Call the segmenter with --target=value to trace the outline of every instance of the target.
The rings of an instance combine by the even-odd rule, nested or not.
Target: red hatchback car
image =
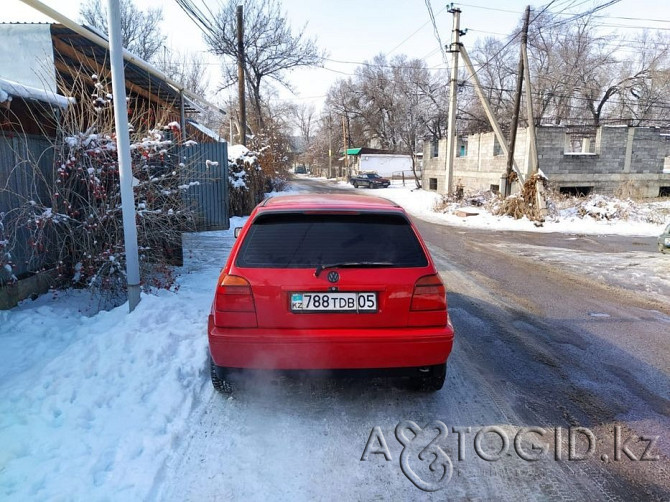
[[[404,210],[395,203],[382,198],[351,194],[341,195],[307,194],[280,196],[267,199],[257,206],[240,232],[218,281],[209,319],[208,328],[212,383],[218,391],[230,391],[230,372],[243,369],[304,370],[393,370],[411,378],[424,390],[440,390],[445,380],[446,362],[452,348],[454,332],[448,316],[445,289],[425,245]]]

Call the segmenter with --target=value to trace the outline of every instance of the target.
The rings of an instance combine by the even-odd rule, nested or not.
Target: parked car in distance
[[[360,186],[370,188],[387,188],[390,184],[390,180],[387,179],[380,176],[376,173],[360,173],[360,174],[350,179],[351,184],[356,188]]]
[[[230,375],[241,370],[371,370],[409,378],[422,390],[437,391],[444,385],[447,359],[452,349],[454,332],[448,314],[445,288],[427,249],[416,229],[401,206],[385,199],[354,194],[305,194],[280,196],[267,199],[256,207],[241,230],[218,280],[208,322],[211,381],[216,390],[231,391]]]
[[[658,250],[663,253],[670,251],[670,224],[665,229],[663,233],[658,237]]]
[[[297,174],[307,174],[307,169],[305,165],[299,165],[294,168],[294,173]]]

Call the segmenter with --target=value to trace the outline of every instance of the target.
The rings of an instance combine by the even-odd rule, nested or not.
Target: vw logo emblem
[[[329,282],[334,283],[338,281],[339,279],[339,273],[336,271],[331,271],[330,273],[329,271],[327,278]]]

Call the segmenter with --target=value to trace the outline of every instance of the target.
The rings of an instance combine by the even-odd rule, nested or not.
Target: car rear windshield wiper
[[[343,262],[341,263],[337,263],[322,265],[321,264],[316,267],[315,273],[315,277],[318,277],[323,270],[334,268],[364,268],[387,267],[395,265],[391,262]]]

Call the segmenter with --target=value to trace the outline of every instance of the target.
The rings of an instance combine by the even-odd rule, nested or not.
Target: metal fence
[[[53,183],[54,161],[54,148],[51,139],[40,136],[4,133],[0,132],[0,223],[4,212],[6,219],[11,218],[11,212],[25,204],[29,198],[48,207],[52,204],[48,199],[48,187]],[[182,183],[191,185],[184,193],[184,201],[197,212],[197,231],[229,229],[227,143],[219,142],[177,148],[179,159],[186,167]],[[29,243],[29,234],[23,230],[17,237],[11,252],[14,267],[12,271],[13,275],[20,277],[29,272],[34,272],[54,262],[54,258],[42,253],[38,256],[33,253]],[[11,277],[3,268],[0,272],[0,286]]]
[[[48,204],[46,200],[38,200],[48,198],[47,186],[52,182],[53,171],[54,151],[52,143],[48,138],[34,135],[0,133],[0,216],[3,212],[6,218],[10,217],[10,213],[26,202],[26,198],[30,197],[37,202]],[[13,274],[19,276],[40,267],[43,263],[34,263],[29,241],[28,233],[24,231],[17,236],[16,245],[11,251],[12,261],[15,265]],[[5,272],[0,272],[0,285],[5,277]]]
[[[180,159],[186,166],[183,183],[197,183],[184,191],[183,197],[188,206],[194,208],[198,215],[197,226],[197,231],[229,229],[227,143],[218,142],[216,143],[204,143],[181,148]]]

